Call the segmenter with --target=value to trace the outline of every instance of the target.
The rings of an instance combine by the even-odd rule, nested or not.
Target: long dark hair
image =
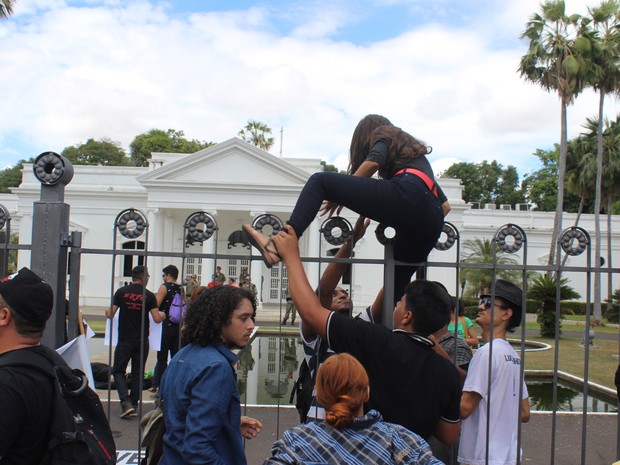
[[[253,309],[252,320],[254,320],[256,313],[256,303],[252,293],[244,289],[231,286],[218,286],[205,290],[197,296],[196,300],[192,301],[189,305],[183,329],[183,342],[197,344],[203,346],[216,345],[222,342],[221,333],[222,328],[230,321],[233,311],[239,307],[243,299],[248,299],[252,304]]]
[[[350,149],[349,174],[354,174],[366,158],[371,148],[378,140],[383,139],[388,143],[389,151],[386,165],[379,170],[379,175],[383,178],[390,178],[395,170],[395,166],[404,164],[408,161],[431,153],[432,148],[391,123],[388,119],[380,115],[367,115],[358,124],[353,134]]]

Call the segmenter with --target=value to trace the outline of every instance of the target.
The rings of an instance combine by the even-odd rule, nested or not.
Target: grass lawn
[[[618,341],[610,340],[595,339],[594,345],[589,348],[589,381],[597,383],[615,390],[614,381],[615,372],[618,366]],[[581,344],[581,338],[560,338],[559,343],[559,356],[558,369],[584,379],[584,371],[585,349]],[[548,343],[553,347],[549,350],[537,352],[526,352],[524,365],[526,370],[554,370],[554,352],[555,340],[533,337],[527,339]]]

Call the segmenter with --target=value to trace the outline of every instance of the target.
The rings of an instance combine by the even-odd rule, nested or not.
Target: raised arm
[[[322,306],[318,297],[310,285],[301,261],[298,244],[298,239],[292,227],[287,225],[286,230],[281,230],[277,235],[273,236],[273,241],[279,254],[286,264],[287,268],[289,287],[290,292],[296,307],[304,323],[317,334],[324,338],[326,337],[327,323],[330,311]]]

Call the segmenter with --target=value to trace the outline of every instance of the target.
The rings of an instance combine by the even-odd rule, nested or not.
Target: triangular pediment
[[[146,186],[156,186],[217,184],[254,186],[261,185],[271,186],[276,185],[286,186],[297,185],[303,185],[307,180],[309,173],[240,139],[234,138],[229,140],[175,160],[166,162],[161,166],[139,177],[138,181]]]

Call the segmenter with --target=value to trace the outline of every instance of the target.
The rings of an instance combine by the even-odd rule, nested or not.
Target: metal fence
[[[248,255],[222,254],[217,249],[218,224],[215,218],[207,212],[199,211],[190,215],[184,223],[183,237],[193,242],[215,241],[214,252],[210,254],[151,250],[148,243],[149,220],[140,210],[129,208],[119,212],[111,228],[114,239],[112,249],[87,249],[82,247],[81,232],[69,231],[69,206],[64,203],[64,188],[71,180],[73,172],[70,162],[51,151],[38,157],[34,164],[35,175],[41,182],[41,199],[34,204],[32,244],[10,244],[11,218],[6,208],[0,205],[0,232],[5,232],[1,265],[2,276],[7,273],[10,252],[18,250],[31,250],[31,268],[53,286],[55,307],[44,336],[44,344],[55,347],[77,336],[80,288],[79,278],[82,259],[88,255],[108,256],[112,263],[112,274],[110,278],[110,303],[115,290],[117,256],[138,256],[138,263],[146,266],[153,257],[181,258],[184,270],[186,260],[248,259]],[[419,276],[435,268],[452,269],[455,289],[462,290],[461,273],[467,268],[487,269],[494,279],[501,270],[513,270],[519,274],[525,303],[529,272],[552,273],[557,277],[557,296],[560,296],[560,278],[566,273],[578,273],[586,281],[585,320],[583,343],[583,382],[579,389],[583,397],[583,406],[574,426],[581,429],[580,443],[571,445],[579,455],[573,463],[590,464],[599,451],[592,451],[588,433],[592,416],[587,406],[592,384],[588,382],[593,348],[588,340],[592,327],[592,280],[595,273],[604,273],[612,277],[620,273],[618,268],[593,266],[591,241],[588,232],[578,227],[566,228],[559,237],[555,265],[550,267],[527,262],[527,234],[518,224],[507,224],[497,230],[493,237],[494,261],[486,264],[462,263],[461,246],[458,228],[446,222],[442,239],[435,247],[440,251],[452,250],[455,259],[423,263]],[[563,342],[560,336],[560,305],[558,297],[555,314],[556,335],[553,341],[552,397],[550,419],[544,428],[544,441],[549,441],[545,458],[535,457],[533,463],[563,463],[557,454],[564,446],[558,443],[558,436],[564,434],[558,426],[559,415],[558,396],[561,372],[559,351]],[[280,393],[281,379],[290,379],[291,369],[284,364],[287,349],[291,343],[291,334],[284,331],[281,325],[276,325],[277,329],[266,343],[274,349],[274,359],[269,361],[275,381],[269,388],[276,392],[275,421],[270,432],[274,438],[280,436],[282,427],[280,417],[288,402]],[[365,264],[384,264],[384,282],[392,282],[395,264],[390,240],[386,237],[384,228],[379,227],[376,232],[377,239],[385,246],[385,260],[339,259],[320,256],[303,258],[304,262],[323,264],[336,261],[349,263],[353,267]],[[337,217],[324,222],[321,227],[319,240],[338,247],[350,236],[352,229],[347,220]],[[521,377],[524,378],[528,357],[526,349],[526,314],[524,310],[520,330]],[[282,226],[282,220],[267,213],[257,218],[254,225],[257,229],[267,228],[276,231]],[[392,309],[388,303],[393,301],[391,286],[386,286],[383,324],[390,326]],[[603,456],[620,458],[620,430],[614,413],[616,431],[615,442]],[[578,267],[561,266],[564,256],[584,255],[586,265]],[[495,260],[495,251],[503,251],[516,257],[519,264],[506,265]],[[143,250],[122,249],[122,242],[136,239],[145,237]],[[612,359],[601,365],[597,360],[597,370],[609,368],[610,381],[618,361]],[[139,442],[140,428],[136,422],[135,449],[142,454]],[[283,271],[279,276],[282,291],[287,289],[286,275]],[[241,376],[247,406],[248,377]],[[250,266],[261,266],[258,257],[250,255]],[[281,298],[278,324],[282,319],[284,304]],[[523,441],[523,431],[519,429],[519,442]],[[143,394],[140,410],[147,399]],[[113,392],[108,388],[108,402]]]

